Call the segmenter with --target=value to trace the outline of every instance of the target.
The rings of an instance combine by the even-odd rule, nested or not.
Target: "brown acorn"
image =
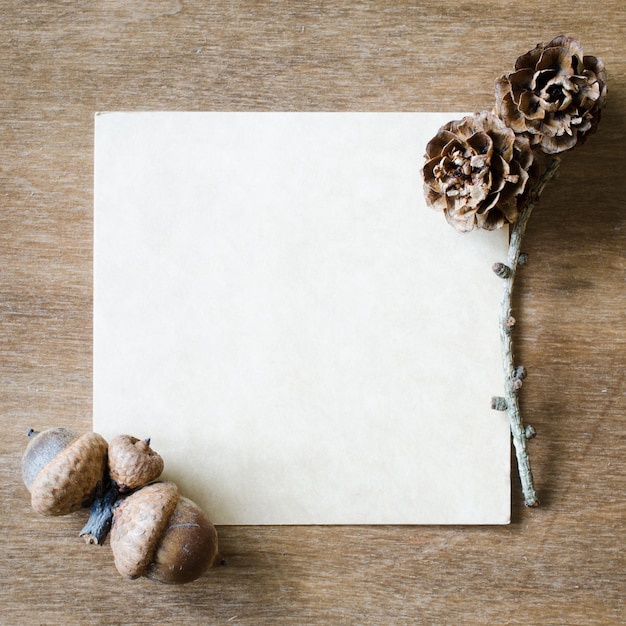
[[[145,486],[124,499],[115,510],[110,538],[116,568],[122,576],[133,579],[143,576],[163,583],[178,584],[193,581],[218,561],[218,542],[215,528],[203,511],[192,501],[181,496],[176,485],[170,482],[161,482]]]
[[[108,444],[102,436],[93,432],[80,435],[66,428],[52,428],[38,433],[30,429],[28,435],[30,440],[22,459],[22,473],[24,482],[31,494],[31,503],[34,510],[39,513],[49,515],[64,515],[90,505],[103,478],[106,467],[107,451]]]
[[[114,438],[109,444],[108,461],[110,478],[116,482],[121,494],[146,484],[158,478],[163,471],[164,465],[162,457],[151,448],[149,439],[143,440],[127,435],[121,435]]]

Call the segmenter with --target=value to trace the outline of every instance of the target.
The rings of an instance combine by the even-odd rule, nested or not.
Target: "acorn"
[[[109,475],[117,484],[120,494],[130,491],[157,479],[163,471],[164,465],[163,458],[150,447],[150,439],[141,440],[129,435],[121,435],[114,438],[109,445],[108,457]]]
[[[31,505],[36,512],[47,515],[65,515],[91,504],[103,479],[106,466],[108,444],[102,436],[92,432],[80,435],[67,428],[51,428],[39,433],[31,429],[28,432],[29,442],[22,460],[22,474],[24,483],[31,493]]]
[[[126,578],[135,579],[143,576],[163,583],[178,584],[194,581],[218,561],[218,542],[215,528],[206,515],[194,502],[180,495],[177,486],[171,482],[161,482],[145,486],[124,499],[115,510],[110,538],[115,565],[119,573]]]

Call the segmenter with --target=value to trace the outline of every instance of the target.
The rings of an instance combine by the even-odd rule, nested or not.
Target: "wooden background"
[[[0,623],[13,624],[626,624],[625,501],[626,439],[624,289],[625,198],[626,20],[624,0],[504,1],[240,2],[221,0],[0,0],[0,429]],[[540,434],[530,445],[542,507],[525,510],[514,479],[513,524],[502,527],[220,527],[221,547],[230,564],[185,587],[168,587],[145,581],[126,582],[116,574],[108,547],[87,547],[75,536],[87,514],[48,519],[33,514],[19,473],[26,429],[63,425],[83,431],[91,429],[92,183],[93,113],[102,110],[268,110],[411,111],[484,109],[492,107],[494,78],[510,68],[518,55],[562,32],[581,38],[587,52],[603,58],[609,70],[609,101],[599,132],[564,161],[560,179],[550,185],[530,222],[525,248],[531,259],[520,278],[516,312],[518,355],[530,372],[522,393],[523,412]]]

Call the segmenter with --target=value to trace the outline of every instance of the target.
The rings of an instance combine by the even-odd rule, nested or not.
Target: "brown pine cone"
[[[575,39],[561,34],[546,45],[540,44],[517,59],[514,72],[503,76],[496,80],[496,102],[495,111],[517,134],[524,134],[529,138],[531,145],[547,154],[557,154],[573,148],[577,143],[581,143],[596,129],[607,94],[607,77],[605,67],[601,60],[593,56],[583,56],[582,45]]]
[[[475,228],[490,230],[500,228],[505,224],[515,222],[528,196],[530,175],[535,175],[533,166],[534,157],[526,138],[518,136],[499,119],[489,112],[483,112],[447,123],[427,145],[423,171],[425,196],[428,204],[438,210],[442,210],[448,222],[459,232],[468,232]]]

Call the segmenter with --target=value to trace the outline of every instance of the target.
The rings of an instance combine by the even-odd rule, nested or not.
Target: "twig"
[[[519,407],[518,392],[522,385],[522,381],[526,374],[525,368],[515,366],[513,350],[512,332],[515,322],[512,312],[512,296],[514,281],[518,266],[525,257],[520,258],[520,247],[529,217],[546,184],[556,175],[560,162],[558,158],[553,158],[548,163],[544,172],[532,192],[528,203],[511,229],[507,260],[506,264],[496,263],[493,267],[494,272],[505,281],[499,318],[499,325],[505,384],[505,396],[492,398],[492,409],[508,411],[512,437],[516,453],[518,469],[525,505],[531,507],[539,505],[534,485],[526,441],[534,436],[535,432],[531,426],[524,427]]]
[[[87,543],[93,544],[102,545],[111,528],[112,521],[114,512],[117,505],[124,496],[120,492],[115,482],[111,480],[106,482],[101,491],[97,496],[92,504],[89,519],[79,534],[79,536],[84,538]]]

